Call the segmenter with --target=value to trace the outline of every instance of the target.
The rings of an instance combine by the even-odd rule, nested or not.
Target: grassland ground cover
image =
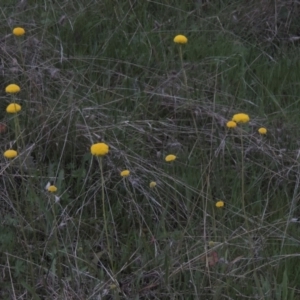
[[[1,162],[0,193],[0,299],[300,299],[299,234],[300,133],[299,128],[300,63],[299,44],[300,13],[299,3],[291,0],[261,1],[190,1],[84,0],[62,1],[2,0],[1,5],[0,54],[0,118]]]

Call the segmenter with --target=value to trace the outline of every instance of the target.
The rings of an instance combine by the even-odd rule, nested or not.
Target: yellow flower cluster
[[[175,155],[171,154],[170,154],[166,156],[165,159],[166,162],[170,162],[176,160],[177,157]]]
[[[261,135],[265,135],[267,133],[267,129],[263,127],[262,127],[258,129],[258,131]]]
[[[109,146],[107,144],[103,143],[97,143],[92,145],[90,151],[91,149],[91,154],[95,156],[102,156],[106,155],[109,151]]]
[[[173,41],[176,43],[181,44],[185,44],[189,41],[188,40],[184,35],[176,35]]]
[[[124,170],[120,172],[120,176],[123,177],[128,177],[130,175],[130,171],[128,170]]]
[[[11,150],[6,150],[4,153],[4,157],[8,158],[6,159],[11,159],[15,158],[18,154],[17,151],[13,150],[9,149]]]
[[[19,104],[15,103],[10,103],[6,108],[6,112],[14,114],[20,111],[21,111],[21,107]],[[16,84],[10,84],[6,86],[5,91],[6,93],[10,94],[14,94],[20,92],[20,87]],[[18,154],[18,152],[16,150],[10,149],[8,150],[7,150],[3,153],[4,157],[8,159],[12,159],[16,157]],[[25,31],[23,28],[17,27],[18,28],[14,28],[13,33],[15,35],[22,35],[26,32]],[[6,129],[5,125],[2,124],[2,130],[4,130]]]
[[[250,121],[250,116],[244,113],[237,113],[239,114],[235,114],[232,118],[232,120],[231,120],[226,123],[226,127],[229,128],[235,128],[237,125],[237,123],[246,123]],[[267,133],[267,129],[263,127],[262,127],[258,129],[259,134],[264,135]]]
[[[16,36],[23,36],[25,33],[25,29],[21,27],[17,27],[13,29],[13,34]]]
[[[244,113],[237,113],[239,114],[235,114],[232,119],[232,121],[236,122],[237,123],[247,123],[251,120],[250,119],[249,115],[248,115]]]
[[[49,192],[54,193],[57,191],[57,187],[54,185],[50,185],[47,189]]]
[[[218,202],[217,201],[215,205],[217,208],[221,208],[224,207],[224,201],[219,201]]]
[[[6,88],[6,90],[5,88],[6,93],[12,94],[20,92],[20,87],[16,84],[9,84]]]
[[[16,103],[12,103],[8,105],[6,109],[6,112],[9,113],[14,114],[20,111],[21,111],[21,106],[18,104]]]
[[[149,185],[151,189],[152,188],[155,188],[157,184],[155,181],[151,181]]]
[[[91,154],[95,156],[103,156],[109,153],[109,147],[107,144],[103,143],[96,143],[92,145],[90,149]],[[174,161],[177,157],[175,155],[171,154],[170,154],[165,157],[165,161],[168,162]],[[120,172],[120,176],[124,178],[129,176],[130,175],[130,171],[126,169]],[[154,181],[153,181],[149,183],[150,188],[154,188],[156,186],[156,182]]]
[[[214,247],[216,243],[213,241],[209,241],[208,245],[210,246],[208,247]]]
[[[248,115],[244,113],[237,113],[239,114],[235,114],[232,118],[232,120],[228,121],[226,124],[227,128],[233,128],[237,127],[237,123],[246,123],[250,121],[250,119],[249,115]]]
[[[228,121],[226,125],[228,128],[235,128],[237,125],[237,123],[233,121]]]

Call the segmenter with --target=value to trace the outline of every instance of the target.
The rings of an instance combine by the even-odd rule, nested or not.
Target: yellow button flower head
[[[237,125],[235,121],[228,121],[226,124],[227,128],[235,128]]]
[[[57,187],[55,185],[50,185],[47,189],[49,192],[53,193],[57,191]]]
[[[20,87],[18,85],[14,84],[9,84],[6,88],[5,90],[7,94],[8,93],[12,94],[20,92]]]
[[[151,187],[149,188],[153,188],[156,187],[157,183],[155,181],[151,181],[149,185]]]
[[[216,202],[215,206],[218,208],[220,208],[224,207],[224,202],[223,201],[220,201]]]
[[[18,104],[16,103],[12,103],[8,105],[6,109],[6,112],[9,113],[14,114],[20,111],[21,111],[21,106]]]
[[[13,150],[9,149],[11,150],[8,150],[4,152],[4,157],[5,157],[9,159],[15,158],[18,154],[17,151]]]
[[[91,149],[91,154],[97,156],[102,156],[106,155],[109,151],[109,146],[107,144],[103,143],[97,143],[92,145],[90,151]]]
[[[248,115],[244,113],[237,113],[239,114],[235,114],[232,119],[232,121],[236,122],[237,123],[246,123],[250,121],[250,119]]]
[[[262,127],[258,129],[258,131],[261,135],[265,135],[267,133],[267,129],[263,127]]]
[[[188,40],[184,35],[179,35],[175,36],[175,37],[173,41],[176,43],[181,44],[185,44],[189,41]]]
[[[16,36],[23,36],[25,33],[25,29],[21,27],[17,27],[13,29],[13,34]]]
[[[165,157],[165,161],[168,162],[174,161],[177,157],[175,155],[171,154],[170,154]]]
[[[215,242],[213,241],[209,241],[208,245],[210,246],[208,247],[214,247],[215,246]]]
[[[120,176],[123,177],[128,177],[130,175],[130,171],[128,170],[124,170],[120,172]]]

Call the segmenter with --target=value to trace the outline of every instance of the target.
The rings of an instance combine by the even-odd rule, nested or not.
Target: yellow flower
[[[262,127],[258,129],[258,131],[261,135],[265,135],[267,133],[267,129],[263,127]]]
[[[124,170],[120,172],[120,176],[124,177],[128,177],[130,175],[130,171],[128,170]]]
[[[7,94],[8,93],[12,94],[20,92],[20,87],[18,85],[14,84],[11,84],[7,86],[5,90]]]
[[[25,34],[25,29],[21,27],[17,27],[13,29],[13,34],[16,36],[21,36]]]
[[[57,187],[55,185],[50,185],[47,189],[49,192],[53,193],[57,191]]]
[[[184,35],[178,35],[176,36],[175,37],[173,41],[176,43],[181,44],[186,44],[188,40]]]
[[[237,125],[235,121],[228,121],[226,124],[227,128],[235,128]]]
[[[166,162],[170,162],[175,160],[176,158],[176,156],[172,154],[170,154],[166,156],[165,159]]]
[[[248,115],[243,113],[237,113],[239,114],[235,114],[232,119],[232,121],[236,122],[237,123],[245,123],[249,122],[250,119]]]
[[[149,185],[151,187],[149,188],[153,188],[156,187],[157,183],[155,181],[151,181]]]
[[[208,245],[210,246],[208,247],[214,247],[215,246],[215,242],[213,241],[209,241]]]
[[[17,151],[13,150],[8,150],[4,152],[4,157],[8,158],[9,159],[15,158],[18,154]]]
[[[21,111],[21,106],[18,104],[16,103],[12,103],[8,105],[6,109],[6,112],[9,113],[14,114],[20,111]]]
[[[224,207],[224,202],[223,201],[220,201],[216,202],[215,206],[218,208],[220,208]]]
[[[107,144],[103,143],[97,143],[92,145],[90,151],[91,149],[91,154],[97,156],[102,156],[106,155],[109,151],[109,146]]]

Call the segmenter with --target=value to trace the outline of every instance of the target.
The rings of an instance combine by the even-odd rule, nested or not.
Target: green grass
[[[207,1],[202,4],[196,1],[95,1],[81,0],[37,3],[30,0],[16,7],[14,1],[6,0],[1,7],[1,91],[0,117],[7,130],[0,135],[2,151],[12,148],[20,154],[15,160],[1,159],[0,250],[1,275],[0,299],[296,299],[300,298],[298,260],[300,227],[289,220],[299,216],[299,109],[300,79],[298,45],[289,38],[296,35],[299,21],[289,2],[278,2],[277,8],[257,1]],[[90,146],[98,141],[110,145],[110,153],[103,158],[104,200],[99,161],[90,154]],[[237,112],[249,113],[250,123],[228,130],[225,123]],[[183,64],[187,79],[186,87],[177,44],[172,43],[176,34],[185,34],[189,40],[183,47]],[[15,118],[4,111],[11,100],[21,104],[23,109],[17,116],[21,131],[15,131]],[[4,94],[5,87],[11,83],[20,84],[21,92],[14,96]],[[10,34],[15,25],[24,27],[27,35],[17,38]],[[56,195],[47,192],[45,188],[48,182],[58,187]],[[165,162],[164,157],[172,152],[178,158],[170,163]],[[260,136],[257,131],[260,126],[268,129],[267,136]],[[131,170],[130,176],[122,179],[119,172],[125,169]],[[215,204],[219,200],[225,201],[225,207],[216,209]],[[151,181],[158,182],[155,188],[148,187]]]

